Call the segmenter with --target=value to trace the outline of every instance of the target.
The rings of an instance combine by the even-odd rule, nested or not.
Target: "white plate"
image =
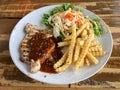
[[[29,68],[30,70],[30,65],[27,64],[20,61],[20,51],[19,49],[21,42],[23,39],[25,35],[24,30],[25,25],[28,23],[35,24],[33,25],[38,25],[38,27],[43,28],[41,25],[41,23],[42,17],[44,13],[47,13],[55,7],[59,5],[51,5],[53,6],[48,6],[35,10],[32,12],[28,14],[20,20],[14,28],[11,34],[9,45],[10,53],[13,61],[19,70],[25,74],[29,77],[42,82],[54,84],[68,84],[78,82],[86,79],[92,76],[97,73],[100,69],[102,69],[104,65],[105,65],[109,58],[111,54],[113,45],[112,37],[110,32],[106,26],[105,25],[104,21],[93,13],[88,10],[84,9],[85,8],[79,7],[83,10],[83,14],[85,15],[89,15],[92,18],[98,17],[100,20],[102,24],[103,28],[103,34],[102,36],[98,38],[99,42],[103,45],[103,48],[106,52],[107,50],[107,55],[103,57],[98,58],[100,62],[98,65],[93,65],[89,67],[84,67],[80,69],[76,72],[73,72],[73,70],[72,66],[67,70],[64,72],[57,74],[51,74],[40,72],[39,72],[35,74],[30,73]]]

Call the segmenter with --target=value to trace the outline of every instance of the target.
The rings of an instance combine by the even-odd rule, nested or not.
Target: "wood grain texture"
[[[24,89],[30,90],[34,90],[32,89],[39,90],[37,89],[45,90],[49,88],[51,90],[57,90],[55,89],[61,90],[65,90],[69,88],[71,90],[76,90],[80,89],[85,90],[114,90],[112,89],[120,90],[120,0],[53,0],[55,1],[49,0],[0,0],[0,90],[26,90]],[[38,8],[48,5],[58,4],[61,3],[72,3],[75,5],[83,7],[88,9],[95,13],[103,19],[109,26],[112,33],[113,39],[114,44],[112,54],[109,60],[102,70],[92,77],[86,80],[74,84],[64,85],[53,85],[40,82],[34,80],[28,77],[18,70],[16,66],[14,65],[10,56],[9,49],[9,38],[12,31],[17,22],[24,16],[30,12]]]
[[[48,88],[40,87],[32,87],[34,88],[28,87],[0,87],[0,90],[34,90],[32,89],[37,90],[48,90]],[[81,90],[79,89],[86,90],[92,90],[90,89],[95,90],[102,90],[104,89],[98,88],[84,88],[80,87],[82,88],[78,88],[74,87],[76,88],[71,88],[68,89],[70,90]],[[68,88],[62,88],[61,87],[57,88],[57,89],[58,90],[67,90]],[[118,89],[113,89],[105,88],[104,90],[120,90]],[[50,86],[49,90],[56,90],[56,89],[56,88],[51,88]]]

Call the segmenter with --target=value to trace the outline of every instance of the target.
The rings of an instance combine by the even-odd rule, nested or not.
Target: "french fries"
[[[62,65],[65,61],[67,59],[68,51],[69,50],[67,50],[62,57],[57,63],[55,63],[53,67],[55,68],[53,69],[56,69]]]
[[[73,62],[76,62],[78,60],[80,52],[80,40],[82,39],[78,38],[77,39],[77,40],[75,48],[74,57]]]
[[[76,25],[74,23],[71,28],[72,32],[71,44],[70,44],[68,49],[69,51],[68,52],[68,56],[64,65],[56,69],[57,72],[61,72],[65,70],[71,65],[73,56],[74,49],[76,40]]]
[[[100,45],[95,45],[97,46],[90,47],[89,52],[97,52],[102,51],[102,46]]]
[[[80,36],[81,33],[88,24],[89,23],[86,23],[82,25],[77,31],[77,37]]]
[[[89,51],[87,54],[87,58],[94,64],[98,64],[99,62]]]
[[[80,68],[78,67],[81,67],[81,61],[82,63],[86,55],[91,42],[94,36],[94,34],[91,34],[86,41],[83,48],[78,60],[77,61],[75,64],[75,66],[74,70],[76,71]]]
[[[67,46],[70,44],[70,41],[66,41],[57,43],[58,45],[58,47],[62,47]]]
[[[67,36],[64,40],[66,41],[71,40],[71,35],[69,36]]]
[[[94,36],[94,33],[90,28],[88,24],[90,24],[87,21],[78,29],[77,30],[75,24],[72,24],[71,30],[72,32],[72,34],[66,37],[63,42],[59,42],[58,45],[58,47],[68,47],[68,51],[67,49],[65,53],[62,57],[58,62],[54,64],[54,70],[55,68],[56,72],[60,72],[65,71],[73,62],[74,64],[74,71],[76,71],[80,68],[84,66],[84,65],[89,66],[92,64],[98,65],[99,61],[96,57],[97,56],[102,56],[106,55],[106,51],[104,51],[102,46]]]
[[[84,24],[78,29],[76,33],[77,35],[76,34],[77,37],[80,36],[80,35],[84,29],[86,26],[87,28],[88,23],[86,21],[85,24]],[[71,40],[72,36],[70,35],[71,36],[67,36],[65,39],[65,41]]]
[[[81,36],[83,38],[85,38],[87,35],[87,30],[86,29],[82,31]]]
[[[93,39],[90,46],[95,46],[99,44],[97,39]]]
[[[85,64],[86,66],[90,66],[90,63],[88,58],[86,56],[85,59]]]
[[[103,56],[107,54],[107,52],[105,51],[92,51],[94,52],[90,52],[95,56]]]

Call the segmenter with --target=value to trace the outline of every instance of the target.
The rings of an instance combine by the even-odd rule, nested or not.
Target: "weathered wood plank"
[[[31,11],[37,8],[39,8],[43,6],[54,4],[56,3],[57,4],[62,2],[55,1],[51,3],[50,4],[50,0],[48,4],[47,2],[41,3],[41,1],[31,2],[33,1],[20,1],[18,5],[18,3],[13,1],[13,2],[3,5],[0,6],[0,12],[1,12],[0,16],[3,17],[22,17]],[[91,2],[87,3],[83,0],[85,2],[80,2],[80,3],[76,1],[75,2],[74,4],[80,6],[81,6],[90,10],[91,10],[97,14],[109,14],[107,13],[112,14],[119,14],[119,9],[116,8],[119,7],[119,1],[117,2],[118,1],[114,2],[118,4],[113,4],[112,6],[112,2],[105,2],[105,4],[104,4],[100,2],[95,3],[97,2]],[[110,7],[111,9],[110,10],[106,9],[106,7],[108,8]],[[101,9],[102,7],[102,11]],[[26,2],[28,3],[25,3]],[[105,6],[106,5],[108,6]],[[15,7],[17,8],[14,8]],[[23,13],[20,13],[21,12]]]
[[[45,90],[49,88],[51,90],[57,89],[60,90],[62,89],[63,90],[70,88],[72,90],[76,90],[80,89],[85,90],[92,90],[90,89],[97,90],[107,90],[120,89],[120,53],[120,9],[119,11],[120,5],[120,0],[69,0],[71,1],[67,0],[53,0],[55,1],[47,0],[21,0],[0,0],[0,47],[0,90],[12,90],[24,90],[26,89],[31,90],[35,89],[36,90],[41,89]],[[110,27],[111,33],[112,31],[113,41],[114,43],[112,55],[109,60],[105,66],[102,70],[92,77],[86,80],[74,84],[66,85],[57,85],[45,84],[41,82],[36,81],[28,77],[18,70],[16,66],[13,63],[8,50],[9,38],[11,32],[17,22],[24,16],[28,13],[34,10],[43,6],[62,3],[64,2],[69,2],[79,6],[81,6],[88,9],[92,11],[102,18]]]
[[[120,57],[110,57],[110,58],[106,65],[105,66],[105,67],[110,68],[120,68]]]
[[[26,76],[21,72],[17,69],[13,63],[9,64],[9,63],[6,64],[5,62],[3,63],[4,62],[0,63],[0,71],[1,71],[3,72],[0,72],[1,77],[2,77],[0,82],[3,86],[3,84],[5,85],[4,81],[5,82],[7,82],[7,85],[11,85],[12,86],[17,85],[15,86],[20,86],[24,85],[24,81],[26,83],[27,81],[27,84],[25,85],[31,86],[31,84],[34,86],[38,85],[36,86],[40,85],[38,83],[40,82],[37,82],[31,79]],[[100,83],[104,81],[104,83],[107,81],[111,82],[115,81],[119,81],[120,83],[120,77],[119,79],[120,73],[120,69],[116,69],[110,68],[112,69],[108,68],[103,68],[101,71],[94,76],[87,80],[88,81],[82,81],[85,82],[91,81],[95,83],[96,81],[96,83],[100,82],[98,83],[102,86],[104,84],[100,84]],[[45,85],[46,87],[49,87],[48,85],[46,86],[46,83]],[[14,81],[15,81],[14,83],[10,83]],[[91,83],[86,83],[87,85]],[[35,83],[34,85],[31,83]],[[4,71],[1,70],[3,70],[3,69],[4,67]],[[21,83],[23,84],[18,84]],[[106,87],[108,87],[107,85]],[[113,78],[114,77],[116,78]],[[20,83],[17,83],[18,82]]]
[[[32,4],[32,5],[28,3],[29,4],[23,5],[25,4],[9,4],[0,6],[0,17],[7,17],[11,18],[14,17],[18,18],[19,17],[23,17],[23,16],[37,8],[42,7],[39,5],[43,5],[41,4]],[[93,3],[87,5],[86,3],[78,3],[80,4],[76,3],[74,4],[80,6],[81,6],[86,8],[92,11],[97,14],[119,14],[119,12],[120,14],[119,9],[115,8],[117,6],[113,6],[115,7],[111,9],[111,7],[108,11],[108,9],[104,9],[107,7],[96,6],[96,3],[91,2]],[[108,25],[113,26],[118,26],[120,25],[120,21],[119,17],[116,19],[111,19],[107,18],[109,19],[105,18],[105,19],[103,18]],[[108,3],[107,8],[109,8],[108,6],[110,5]],[[118,5],[117,7],[119,7]],[[15,7],[17,8],[14,8]]]
[[[0,34],[6,34],[10,35],[11,32],[16,24],[20,19],[0,19]]]
[[[49,0],[43,1],[45,0],[34,0],[36,1],[31,0],[27,0],[23,1],[25,0],[19,0],[21,1],[17,0],[19,1],[13,0],[10,1],[2,0],[1,1],[0,3],[2,4],[7,3],[7,4],[14,3],[19,3],[23,4],[27,2],[32,3],[44,3],[42,2],[46,3],[50,2],[48,3],[55,3],[59,2],[63,3],[68,2],[74,3],[75,2],[102,2],[100,1],[104,2],[106,2],[113,1],[111,2],[120,1],[118,0],[59,0],[61,1],[55,0],[53,1]]]
[[[2,41],[9,40],[9,37],[11,37],[7,34],[0,34],[0,41],[4,40]]]
[[[9,45],[8,47],[9,43],[8,41],[0,41],[0,52],[4,51],[5,50],[9,50]]]
[[[37,90],[49,90],[47,89],[52,90],[56,90],[56,88],[51,88],[37,87],[0,87],[0,90],[34,90],[32,89]],[[103,88],[105,89],[101,88],[94,88],[88,87],[90,88],[83,87],[85,88],[81,87],[82,88],[70,88],[68,89],[71,90],[81,90],[79,89],[86,90],[120,90],[118,89],[110,88],[112,89],[108,88]],[[57,88],[57,90],[67,90],[68,88],[64,88],[61,87]]]

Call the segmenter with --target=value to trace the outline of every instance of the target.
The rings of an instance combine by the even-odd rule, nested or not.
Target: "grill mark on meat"
[[[35,25],[33,25],[29,23],[25,26],[25,31],[26,35],[21,44],[20,48],[21,52],[21,56],[20,60],[26,63],[26,62],[29,63],[33,63],[31,67],[31,70],[35,72],[34,73],[40,70],[40,71],[50,73],[54,73],[54,74],[56,73],[53,67],[54,63],[55,63],[62,57],[63,53],[61,52],[61,48],[59,48],[57,47],[57,43],[61,41],[61,38],[54,38],[52,32],[52,30],[51,29],[43,30],[39,30],[37,26]],[[34,65],[36,67],[37,64],[40,64],[40,67],[35,68],[34,69]],[[34,58],[34,62],[33,60]]]

